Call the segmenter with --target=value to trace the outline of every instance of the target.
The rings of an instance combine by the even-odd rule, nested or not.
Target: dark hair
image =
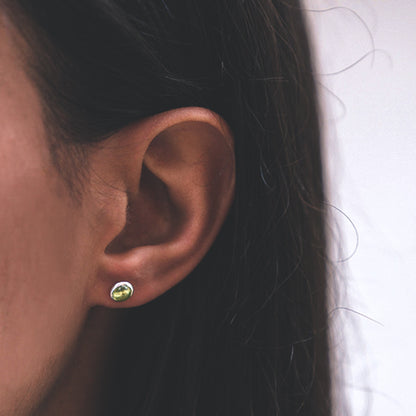
[[[25,40],[24,66],[40,93],[54,163],[76,197],[81,197],[82,178],[88,171],[88,150],[132,122],[176,107],[197,106],[212,109],[227,121],[234,135],[236,160],[236,193],[228,217],[210,251],[186,279],[152,302],[125,312],[125,326],[135,328],[122,337],[114,357],[139,357],[120,373],[120,364],[110,372],[105,388],[113,392],[102,414],[154,416],[158,415],[211,416],[332,415],[327,293],[328,277],[325,188],[323,183],[318,108],[308,40],[302,11],[298,1],[268,0],[42,0],[2,0],[3,7]]]

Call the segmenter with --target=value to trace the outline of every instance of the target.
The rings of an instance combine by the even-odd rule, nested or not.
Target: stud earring
[[[134,289],[131,283],[124,281],[123,282],[119,282],[115,284],[112,288],[110,292],[110,296],[113,300],[117,302],[121,302],[126,300],[130,298],[133,294]]]

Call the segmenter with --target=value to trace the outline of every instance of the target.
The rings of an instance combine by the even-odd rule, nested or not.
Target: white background
[[[325,12],[309,11],[307,15],[311,26],[318,60],[317,73],[326,74],[346,70],[336,75],[321,75],[319,89],[324,107],[325,138],[332,192],[330,201],[346,215],[332,209],[335,220],[341,227],[344,259],[353,256],[347,261],[337,263],[339,268],[336,278],[341,289],[346,286],[348,296],[339,299],[337,305],[354,310],[340,309],[335,312],[344,327],[337,327],[338,342],[335,347],[342,351],[347,345],[345,390],[350,401],[353,416],[414,416],[416,412],[416,126],[416,0],[304,0],[304,8],[316,10],[336,8]],[[352,221],[358,233],[358,248],[356,231],[346,216]],[[356,65],[345,69],[364,56]],[[342,260],[339,252],[334,260]]]

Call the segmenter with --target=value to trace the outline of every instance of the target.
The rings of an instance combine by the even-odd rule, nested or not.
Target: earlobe
[[[100,154],[94,156],[99,166],[105,167],[107,176],[112,176],[115,183],[123,182],[127,197],[127,207],[111,205],[112,198],[106,206],[112,213],[115,222],[124,224],[124,228],[109,240],[110,233],[101,233],[110,241],[101,241],[100,246],[105,248],[97,257],[97,265],[89,298],[92,305],[104,305],[110,307],[129,307],[142,305],[161,295],[186,277],[202,259],[214,241],[225,219],[233,199],[235,183],[235,165],[232,134],[224,120],[210,110],[196,107],[174,109],[151,117],[134,126],[130,126],[111,143],[113,154],[110,159],[104,148],[100,162]],[[130,282],[132,291],[125,283],[118,289],[121,302],[117,302],[110,294],[118,282]],[[131,151],[126,151],[126,142],[130,147]]]

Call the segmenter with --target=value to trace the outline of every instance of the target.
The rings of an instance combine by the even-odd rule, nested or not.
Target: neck
[[[81,416],[92,416],[99,413],[101,393],[103,388],[103,382],[106,376],[111,350],[114,344],[114,336],[119,318],[119,311],[97,307],[91,310],[79,338],[78,342],[70,359],[64,368],[53,388],[36,412],[36,416],[76,415]]]

